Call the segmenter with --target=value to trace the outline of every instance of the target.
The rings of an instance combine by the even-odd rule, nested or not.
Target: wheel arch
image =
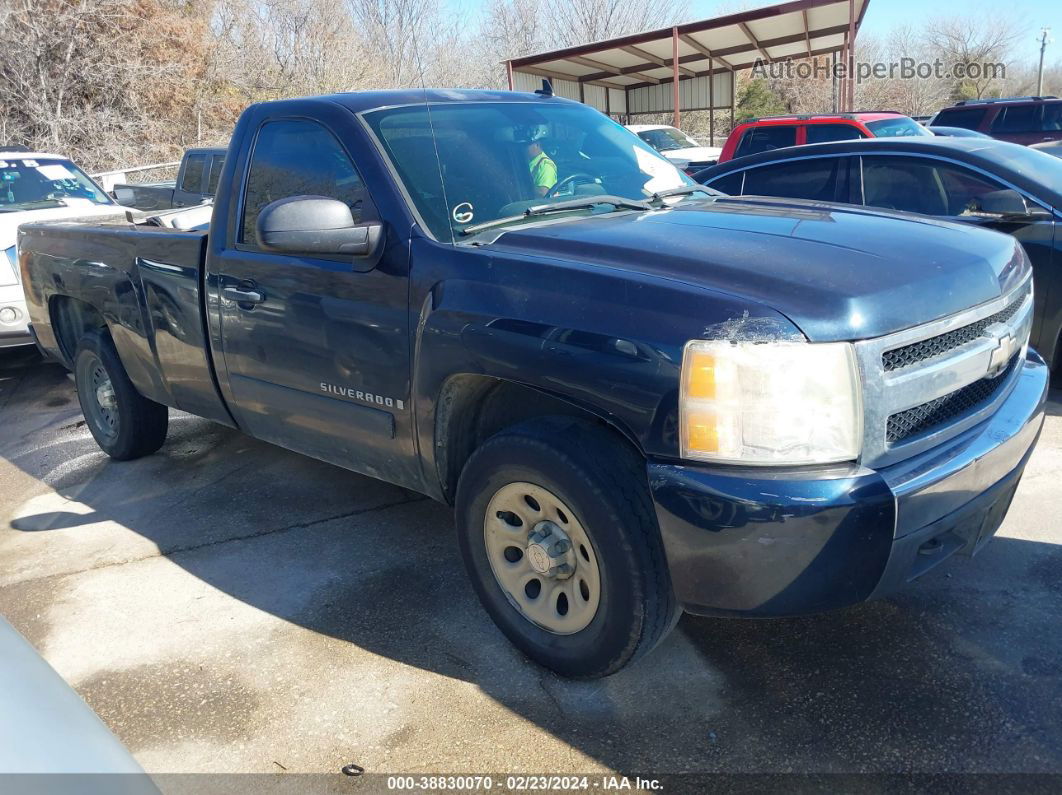
[[[644,458],[645,454],[634,434],[611,416],[532,386],[493,376],[477,374],[458,374],[450,377],[442,384],[435,404],[433,461],[442,497],[449,505],[453,503],[460,474],[472,453],[489,438],[502,430],[533,419],[554,416],[564,416],[580,418],[605,428],[619,441]]]

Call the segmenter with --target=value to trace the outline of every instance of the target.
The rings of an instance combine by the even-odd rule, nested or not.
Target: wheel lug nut
[[[571,548],[571,544],[569,540],[565,539],[561,539],[554,544],[552,550],[552,555],[562,555],[568,552]]]

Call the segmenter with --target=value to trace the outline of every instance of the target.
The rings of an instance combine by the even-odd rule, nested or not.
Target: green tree
[[[737,120],[782,114],[789,112],[782,99],[772,91],[766,80],[759,78],[749,80],[739,90],[737,99],[736,116]]]

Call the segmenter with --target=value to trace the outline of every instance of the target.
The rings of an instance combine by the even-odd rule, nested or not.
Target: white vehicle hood
[[[722,148],[716,147],[691,147],[680,149],[667,151],[662,153],[666,158],[674,162],[682,162],[684,163],[716,160],[721,156]]]
[[[13,212],[0,212],[0,249],[8,248],[16,243],[18,227],[23,224],[37,221],[84,220],[122,217],[128,209],[118,205],[100,205],[88,201],[66,200],[71,203],[67,206],[55,207]]]

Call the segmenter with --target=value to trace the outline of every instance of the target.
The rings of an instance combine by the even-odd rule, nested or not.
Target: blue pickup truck
[[[235,128],[209,224],[28,224],[18,246],[33,329],[41,349],[73,370],[87,425],[103,450],[118,460],[151,454],[165,442],[169,406],[196,414],[270,442],[428,495],[455,508],[456,541],[477,594],[499,628],[529,657],[566,676],[607,676],[656,646],[683,612],[770,618],[838,608],[887,594],[953,556],[980,551],[1004,518],[1042,424],[1049,371],[1028,343],[1034,294],[1028,257],[1012,238],[988,231],[872,210],[783,200],[726,198],[698,186],[629,131],[586,106],[549,95],[439,90],[359,93],[254,104]]]

